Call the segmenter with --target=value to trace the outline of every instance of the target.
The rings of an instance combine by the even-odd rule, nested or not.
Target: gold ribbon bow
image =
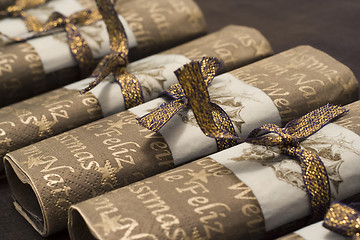
[[[188,105],[192,109],[195,117],[202,131],[207,135],[216,139],[218,150],[222,150],[235,145],[237,141],[230,139],[222,139],[227,138],[235,137],[236,133],[234,128],[230,119],[223,109],[210,101],[210,97],[207,88],[213,79],[220,65],[220,61],[214,58],[203,58],[202,61],[193,61],[174,72],[175,73],[180,84],[175,84],[169,87],[164,93],[173,99],[171,102],[162,104],[161,106],[148,114],[140,118],[138,118],[139,124],[153,131],[157,132],[177,113]]]
[[[88,25],[97,21],[102,18],[101,14],[96,10],[84,10],[75,13],[68,17],[66,17],[61,14],[57,12],[53,13],[45,24],[35,31],[35,37],[37,33],[38,35],[43,34],[50,31],[60,28],[64,28],[67,35],[67,39],[73,56],[77,63],[80,69],[81,77],[84,77],[89,75],[93,69],[94,59],[90,48],[86,40],[82,37],[77,25]]]
[[[41,27],[41,24],[39,20],[35,17],[31,15],[26,13],[24,10],[38,6],[43,4],[48,0],[17,0],[14,5],[7,7],[7,9],[2,11],[0,11],[0,17],[20,17],[24,19],[25,24],[29,31],[35,31]]]
[[[128,61],[128,41],[123,27],[110,0],[97,0],[96,2],[99,10],[102,15],[108,31],[109,32],[111,53],[104,57],[92,74],[96,79],[86,88],[81,91],[82,94],[92,89],[109,75],[112,73],[122,89],[122,93],[125,101],[125,107],[128,109],[144,102],[140,84],[138,80],[134,75],[127,73],[126,68]]]
[[[24,38],[18,38],[9,36],[2,34],[7,38],[17,42],[26,40],[40,36],[46,33],[60,28],[64,28],[71,51],[72,55],[80,68],[80,74],[82,78],[89,75],[93,69],[94,59],[91,50],[86,41],[81,35],[77,25],[88,25],[97,21],[102,18],[101,14],[96,10],[85,10],[77,12],[68,17],[65,16],[57,12],[52,13],[45,24],[41,24],[37,18],[28,14],[22,10],[25,7],[35,6],[35,2],[39,4],[46,2],[43,0],[36,1],[30,5],[30,1],[25,0],[23,1],[17,1],[17,5],[8,8],[12,10],[9,12],[14,16],[20,15],[24,20],[28,30],[34,33],[32,36]]]
[[[323,226],[343,236],[348,237],[352,237],[353,240],[360,240],[360,212],[351,207],[344,204],[338,203],[333,203],[330,207],[324,219]]]
[[[246,141],[250,143],[267,146],[278,146],[284,154],[297,157],[300,161],[303,179],[307,192],[309,196],[312,209],[312,218],[316,220],[322,219],[328,208],[330,203],[330,190],[328,176],[324,165],[319,157],[315,153],[301,148],[299,142],[313,134],[335,118],[346,112],[344,108],[328,104],[309,113],[298,119],[296,119],[290,122],[282,129],[274,124],[266,124],[261,127],[257,128],[250,133]],[[267,135],[258,137],[259,133],[264,130],[278,135],[275,137]]]

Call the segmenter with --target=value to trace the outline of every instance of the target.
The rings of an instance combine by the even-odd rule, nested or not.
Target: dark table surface
[[[233,24],[249,26],[256,28],[260,31],[267,37],[276,53],[300,45],[310,45],[321,50],[326,52],[352,69],[356,77],[360,78],[360,0],[318,0],[314,1],[306,0],[302,1],[294,0],[194,0],[200,5],[207,20],[209,33],[215,31],[229,24]],[[0,240],[15,239],[28,240],[43,239],[32,228],[15,210],[12,204],[11,192],[7,184],[6,180],[0,180]],[[69,240],[69,238],[66,231],[64,231],[45,239]]]

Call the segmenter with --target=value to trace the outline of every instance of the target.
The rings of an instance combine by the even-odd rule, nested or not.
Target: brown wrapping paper
[[[322,102],[327,101],[334,104],[346,104],[358,99],[358,94],[355,90],[357,87],[356,80],[352,72],[344,65],[333,66],[334,62],[330,62],[327,55],[319,55],[311,53],[306,47],[298,51],[288,51],[283,53],[286,58],[276,63],[263,61],[259,65],[266,73],[255,75],[250,74],[251,68],[238,69],[232,72],[236,77],[251,85],[261,89],[271,97],[279,111],[283,124],[314,109]],[[338,83],[338,88],[331,89],[330,93],[325,84],[333,84]],[[276,81],[268,81],[269,72],[277,76]],[[296,69],[301,69],[303,68],[307,71],[297,72]],[[338,95],[344,93],[344,97],[338,98]],[[297,91],[291,92],[294,87]],[[291,99],[299,99],[299,101],[294,101]]]
[[[64,87],[0,109],[0,128],[3,134],[0,137],[0,158],[4,157],[6,153],[20,148],[49,137],[85,124],[98,119],[109,114],[103,101],[99,101],[97,96],[108,95],[109,89],[105,88],[96,94],[89,93],[81,96],[78,91],[84,87],[81,84],[76,91],[73,87]],[[193,60],[199,59],[204,55],[216,57],[223,61],[222,73],[271,54],[272,50],[268,42],[257,30],[241,26],[229,26],[219,31],[174,48],[161,54],[163,56],[170,54],[174,54],[181,55]],[[145,99],[148,100],[157,97],[164,89],[163,88],[174,83],[175,77],[170,78],[162,74],[164,68],[163,63],[148,65],[139,61],[129,65],[128,72],[140,75],[152,76],[162,83],[162,88],[149,88],[149,82],[147,79],[140,81],[142,89],[152,93],[150,98]],[[247,36],[247,40],[253,42],[254,46],[243,45],[243,42],[238,40],[238,35]],[[263,45],[262,55],[259,55],[256,46]],[[119,106],[115,109],[122,110],[125,108],[124,103],[119,101]],[[118,84],[113,84],[109,87],[119,89]],[[0,170],[4,175],[2,162],[0,162]],[[32,69],[21,69],[30,72]],[[122,96],[115,96],[115,98],[122,98]],[[156,60],[157,55],[152,57]],[[156,74],[156,69],[160,70]],[[178,67],[182,66],[179,62]],[[15,48],[20,45],[14,45]],[[32,76],[29,72],[28,76]]]
[[[137,46],[130,50],[132,60],[137,59],[189,40],[205,33],[205,22],[202,14],[196,4],[191,0],[181,0],[180,2],[172,0],[158,0],[149,2],[142,0],[134,0],[126,2],[119,2],[116,7],[119,14],[124,16],[135,36],[137,42]],[[5,106],[10,104],[50,90],[55,89],[75,81],[79,79],[79,72],[77,67],[68,67],[59,70],[47,72],[43,69],[45,63],[41,61],[41,57],[28,42],[9,45],[0,49],[0,106]],[[97,44],[102,44],[96,32],[84,29],[82,34],[86,36]],[[29,78],[24,71],[15,71],[20,68],[33,69],[33,76]],[[65,41],[66,37],[61,36],[62,32],[54,35],[54,38],[60,41]],[[99,27],[98,22],[92,25],[95,29]],[[27,52],[22,53],[19,49],[25,49]],[[32,56],[23,55],[30,52]],[[36,41],[42,38],[38,38],[30,41]],[[66,78],[62,75],[66,72]],[[177,4],[182,5],[181,9]]]
[[[71,239],[119,239],[124,238],[133,239],[194,239],[261,239],[264,235],[264,222],[260,206],[250,188],[236,177],[230,170],[213,160],[205,158],[144,180],[78,204],[70,208],[69,230]]]
[[[245,143],[226,150],[195,161],[94,198],[72,206],[69,211],[69,220],[68,225],[71,239],[77,240],[84,239],[97,239],[106,240],[126,238],[133,239],[201,239],[272,239],[268,232],[273,208],[279,208],[265,201],[270,198],[283,200],[277,196],[284,194],[286,199],[281,204],[281,216],[272,216],[282,218],[295,213],[290,208],[299,208],[309,203],[304,189],[300,203],[293,199],[299,196],[286,193],[287,188],[274,190],[273,184],[279,184],[266,174],[260,170],[265,167],[251,165],[259,158],[264,157],[269,163],[274,161],[266,151],[258,151],[256,155],[246,159],[247,165],[241,165],[240,157],[244,159],[249,152],[241,152],[241,145],[251,145]],[[360,157],[358,152],[355,159],[349,158],[346,152],[356,152],[360,151],[359,146],[333,153],[334,148],[326,153],[318,153],[321,159],[326,162],[331,154],[336,155],[341,165],[334,169],[326,163],[330,181],[334,182],[333,171],[339,171],[342,176],[338,186],[332,185],[331,192],[340,192],[334,199],[339,200],[360,192],[358,182],[360,178],[358,161]],[[327,239],[326,231],[314,230],[300,230],[280,240],[321,239]],[[338,127],[345,122],[348,127],[353,119],[360,119],[360,100],[350,105],[346,106],[351,112],[334,122]],[[330,130],[317,132],[309,140],[304,140],[304,147],[314,151],[318,150],[317,143],[313,144],[313,140]],[[354,134],[359,139],[360,128],[357,124]],[[334,139],[341,146],[345,146],[342,138]],[[260,179],[258,184],[251,183],[254,189],[249,186],[249,179],[256,181]],[[292,173],[288,170],[287,174],[294,183],[297,178],[291,178]],[[276,161],[287,161],[280,156]],[[310,214],[310,210],[306,209],[305,217]],[[345,133],[351,128],[343,128]],[[305,216],[294,216],[299,219]],[[298,221],[298,228],[302,226]]]
[[[138,58],[139,53],[143,56],[152,54],[171,47],[176,46],[192,39],[195,37],[205,33],[205,21],[201,11],[194,1],[186,0],[166,0],[156,1],[138,0],[137,8],[133,8],[134,0],[129,1],[118,1],[115,6],[115,8],[129,23],[130,28],[131,28],[136,36],[138,46],[131,50],[129,54],[130,59]],[[156,28],[152,27],[155,23]]]
[[[159,98],[128,110],[34,144],[7,154],[5,158],[5,167],[10,185],[15,197],[18,210],[31,222],[41,234],[47,235],[63,228],[67,218],[66,209],[72,204],[76,203],[157,173],[172,167],[215,152],[216,148],[215,140],[206,137],[192,121],[190,116],[183,113],[176,115],[157,135],[141,127],[136,122],[136,114],[155,107],[167,100]],[[265,59],[233,72],[246,72],[248,79],[261,79],[268,82],[271,86],[294,74],[311,75],[325,84],[320,84],[316,81],[306,82],[308,87],[318,92],[316,97],[319,101],[314,104],[303,104],[302,108],[293,112],[308,111],[312,110],[318,105],[323,105],[328,102],[340,102],[344,103],[354,100],[358,91],[358,83],[349,69],[321,51],[305,46],[301,46]],[[279,124],[286,115],[281,115],[282,106],[277,99],[265,94],[267,86],[262,93],[258,88],[249,88],[246,84],[236,79],[230,84],[226,81],[232,77],[228,74],[224,74],[215,78],[209,89],[211,99],[216,102],[226,110],[238,130],[239,136],[244,137],[254,128],[264,123],[271,122]],[[276,72],[263,68],[264,64],[277,64],[281,66],[286,66],[293,61],[291,56],[301,54],[319,59],[331,69],[338,72],[333,81],[329,81],[326,76],[300,64],[296,68],[291,67],[281,76]],[[302,102],[308,102],[308,95],[298,94],[299,90],[298,82],[289,81],[287,85],[281,86],[286,92],[287,105],[290,109]],[[266,99],[266,109],[260,109],[251,105],[245,105],[248,99],[254,97],[254,102],[263,105],[260,95]],[[24,200],[25,192],[33,191],[32,200]],[[268,110],[269,106],[276,112],[262,116],[260,112]],[[249,91],[257,93],[249,96],[240,91]],[[254,113],[253,119],[248,119],[245,112],[250,115]],[[143,169],[150,161],[151,169]],[[235,84],[245,84],[238,88],[234,89]],[[154,151],[147,151],[145,146],[149,146]],[[156,143],[151,141],[156,138]],[[353,86],[346,88],[342,86]]]

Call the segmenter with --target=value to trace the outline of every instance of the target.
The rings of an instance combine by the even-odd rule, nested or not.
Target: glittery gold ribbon
[[[0,11],[0,18],[5,17],[21,17],[24,21],[25,24],[29,31],[36,31],[36,29],[40,28],[41,24],[39,20],[35,17],[31,15],[26,13],[24,10],[38,6],[43,4],[47,1],[45,0],[17,0],[14,5],[7,7],[7,9],[2,11]]]
[[[97,85],[109,75],[112,73],[122,89],[122,93],[124,98],[125,106],[128,109],[144,102],[140,84],[138,80],[134,75],[127,73],[126,68],[128,61],[128,41],[124,29],[110,0],[96,0],[97,5],[99,10],[102,15],[108,31],[110,39],[110,45],[111,53],[104,57],[92,74],[96,79],[80,92],[83,93],[89,91]]]
[[[326,214],[324,219],[323,226],[334,232],[346,237],[352,237],[353,240],[360,240],[360,212],[353,208],[347,205],[339,203],[333,203]]]
[[[100,20],[102,17],[100,13],[96,10],[84,10],[75,13],[68,17],[66,17],[58,12],[54,12],[49,18],[47,22],[39,29],[37,29],[36,34],[43,34],[50,31],[61,28],[64,28],[67,35],[67,39],[73,56],[79,66],[80,70],[81,78],[89,75],[93,69],[94,59],[90,48],[86,40],[82,37],[77,25],[88,25],[95,22]]]
[[[209,58],[207,57],[202,59],[202,61],[193,61],[182,68],[175,71],[177,77],[180,84],[175,84],[169,87],[164,93],[173,99],[171,102],[163,104],[159,107],[145,116],[138,118],[139,124],[153,131],[158,132],[174,115],[187,106],[189,106],[193,111],[195,117],[202,131],[207,135],[216,139],[219,151],[237,144],[236,141],[230,138],[236,135],[235,130],[230,119],[223,109],[210,101],[210,97],[207,88],[213,79],[220,65],[220,61],[214,58]]]
[[[316,132],[333,119],[347,111],[344,108],[328,104],[313,111],[298,119],[291,121],[282,129],[274,124],[266,124],[252,131],[245,141],[250,143],[267,146],[278,146],[284,154],[297,157],[300,161],[303,179],[307,192],[309,196],[312,209],[312,219],[317,220],[322,219],[328,208],[330,203],[330,190],[328,176],[324,165],[318,155],[310,151],[301,148],[299,142]],[[276,137],[270,135],[258,136],[261,131],[265,131],[276,134]]]
[[[64,28],[67,35],[67,40],[69,44],[71,53],[78,65],[80,69],[80,74],[82,78],[89,75],[93,69],[94,59],[90,48],[86,40],[82,37],[77,25],[88,25],[95,22],[100,20],[102,17],[100,13],[96,10],[84,10],[75,13],[68,17],[65,16],[57,12],[52,13],[46,23],[38,25],[36,23],[32,29],[34,34],[32,36],[24,38],[18,38],[2,35],[13,41],[18,42],[23,41],[40,36],[46,33],[57,29]]]

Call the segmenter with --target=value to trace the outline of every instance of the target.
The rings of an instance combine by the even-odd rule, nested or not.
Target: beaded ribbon
[[[353,240],[360,240],[360,212],[353,208],[347,205],[340,203],[333,203],[326,214],[324,219],[323,226],[334,232],[346,237],[352,237]]]
[[[300,160],[300,164],[304,183],[309,196],[312,209],[312,218],[316,220],[322,219],[328,208],[330,203],[330,190],[328,176],[324,165],[318,155],[310,151],[301,148],[299,142],[301,140],[305,139],[319,130],[333,119],[346,112],[345,108],[328,104],[313,111],[298,119],[291,121],[282,129],[274,124],[266,124],[253,130],[245,141],[250,143],[267,146],[278,146],[283,153],[296,157]],[[270,135],[258,136],[261,131],[267,131],[271,133],[276,133],[276,137]]]
[[[80,92],[83,93],[89,91],[97,85],[109,75],[112,73],[119,84],[121,88],[125,103],[125,107],[128,109],[144,102],[140,84],[138,80],[134,75],[127,73],[126,68],[128,61],[128,41],[124,29],[110,0],[97,0],[96,2],[100,12],[103,16],[108,32],[109,32],[111,53],[105,56],[91,75],[97,78],[86,88]]]
[[[153,131],[157,132],[178,112],[188,106],[193,110],[196,119],[202,131],[208,136],[215,138],[217,143],[218,149],[221,150],[235,145],[236,141],[232,139],[223,139],[226,138],[235,137],[235,130],[230,119],[223,109],[210,101],[210,97],[207,88],[212,81],[220,65],[220,61],[214,58],[203,58],[202,61],[193,61],[182,68],[175,71],[175,76],[176,75],[180,84],[174,84],[168,88],[164,93],[174,100],[167,103],[165,103],[153,111],[138,119],[139,124]]]
[[[35,31],[41,27],[41,24],[39,20],[35,17],[25,12],[24,10],[38,6],[43,4],[48,0],[17,0],[14,5],[7,7],[7,9],[2,11],[0,11],[0,18],[7,17],[21,17],[24,21],[25,24],[29,31]]]

